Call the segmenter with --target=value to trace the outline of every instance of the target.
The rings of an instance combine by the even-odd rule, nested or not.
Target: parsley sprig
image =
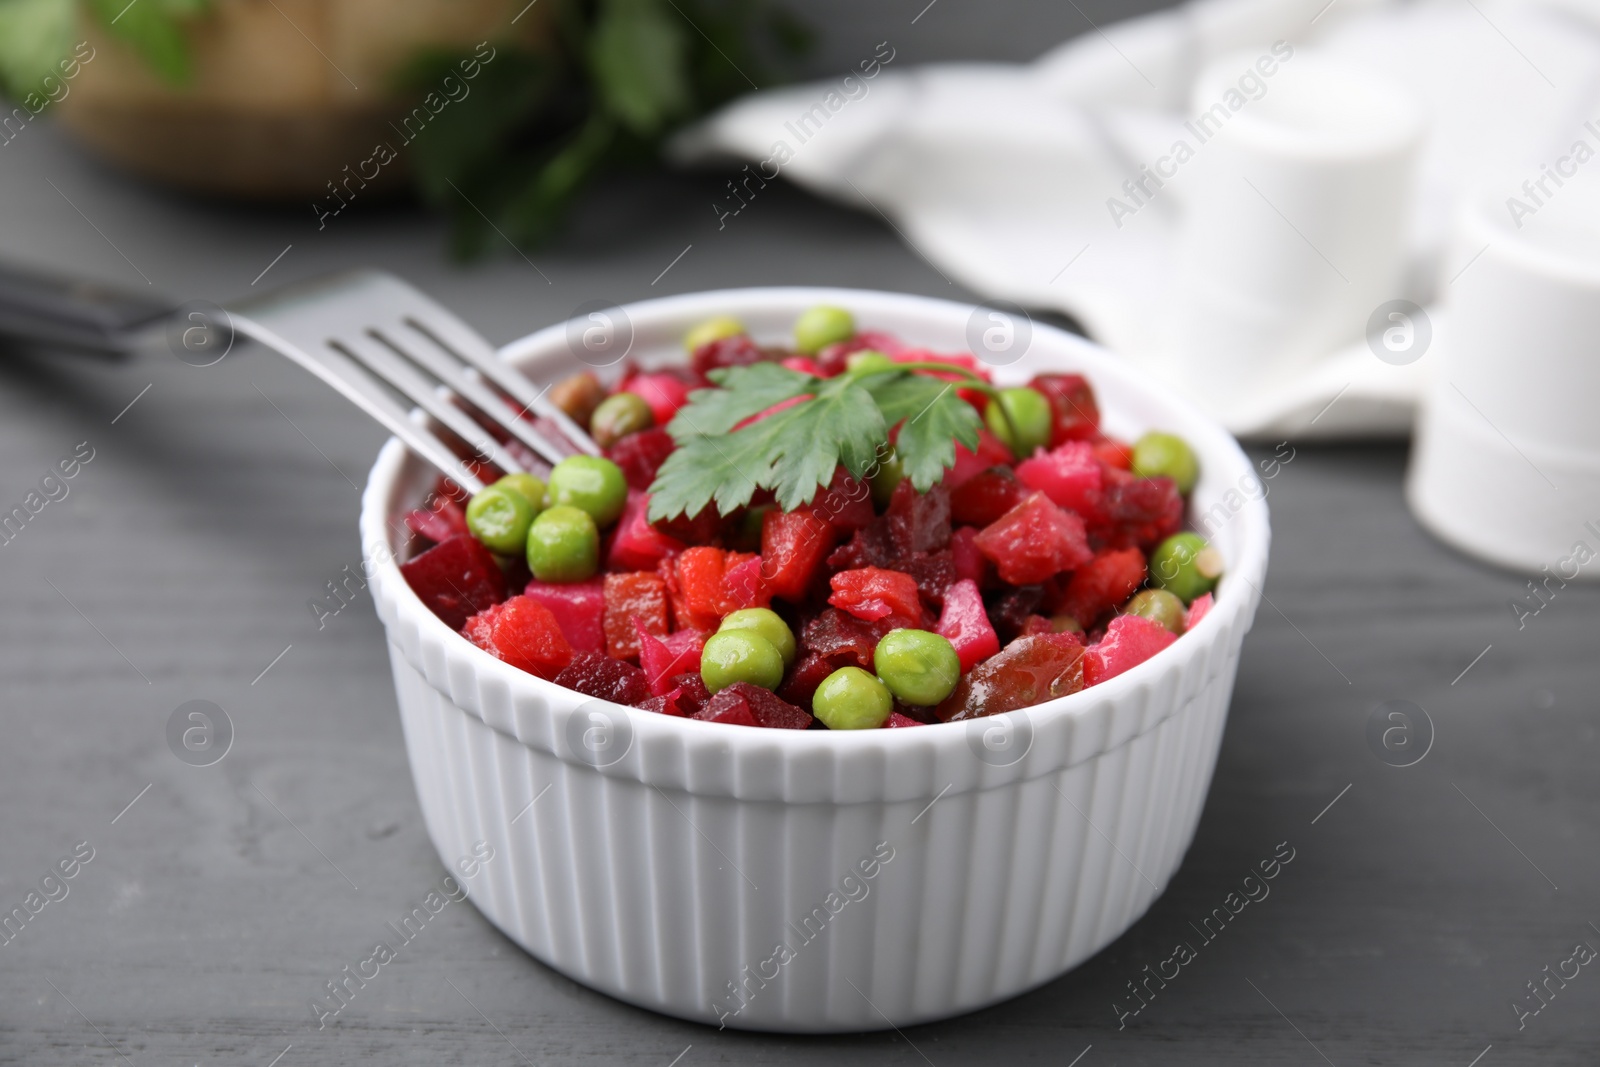
[[[900,364],[891,370],[873,364],[826,379],[766,363],[710,371],[715,388],[696,390],[667,427],[679,446],[662,465],[651,488],[650,521],[698,513],[710,503],[724,516],[749,503],[758,488],[773,490],[779,506],[788,511],[812,501],[841,465],[856,479],[870,478],[890,454],[890,429],[900,426],[892,451],[918,492],[928,491],[955,462],[955,444],[976,449],[981,419],[957,390],[969,387],[991,396],[997,392],[976,375],[954,365],[934,362]],[[733,428],[749,417],[801,397],[800,402],[739,429]],[[957,384],[917,372],[927,370],[953,373],[965,379]]]

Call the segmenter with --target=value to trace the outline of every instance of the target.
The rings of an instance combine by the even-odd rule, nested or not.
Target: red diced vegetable
[[[655,568],[661,561],[684,550],[684,543],[667,535],[648,522],[646,518],[649,502],[648,494],[630,489],[623,513],[618,522],[607,559],[607,567],[618,570],[646,570]]]
[[[1083,668],[1085,685],[1094,685],[1131,669],[1170,645],[1178,637],[1157,622],[1142,616],[1118,615],[1109,622],[1105,636],[1086,651]]]
[[[505,662],[546,679],[553,679],[572,661],[574,653],[550,610],[539,602],[525,596],[516,596],[468,621],[463,631],[473,642]]]
[[[452,536],[400,566],[401,573],[417,596],[450,628],[459,632],[469,617],[504,600],[506,595],[504,575],[491,552],[469,534]]]
[[[987,562],[976,545],[977,530],[969,526],[956,528],[951,539],[951,558],[957,580],[968,579],[981,586],[987,569]]]
[[[568,641],[575,650],[594,653],[606,652],[607,636],[603,619],[606,611],[607,597],[601,581],[597,580],[572,583],[546,583],[535,580],[527,583],[524,595],[541,603],[550,610]]]
[[[1057,607],[1058,611],[1071,615],[1086,630],[1091,628],[1107,613],[1124,603],[1144,582],[1146,575],[1146,562],[1143,553],[1137,547],[1102,551],[1074,573]]]
[[[1043,492],[1058,506],[1075,512],[1088,523],[1095,523],[1101,515],[1103,468],[1088,443],[1070,441],[1048,452],[1041,452],[1019,464],[1016,469],[1016,478],[1029,489]]]
[[[624,389],[644,399],[651,409],[656,427],[665,427],[681,407],[686,404],[692,387],[675,374],[667,373],[644,373],[632,377],[623,384]]]
[[[824,658],[835,667],[858,666],[869,671],[873,669],[873,655],[878,641],[894,626],[888,619],[871,622],[860,619],[830,606],[804,625],[800,637],[800,645],[806,651]]]
[[[1132,465],[1132,447],[1126,443],[1110,438],[1096,438],[1092,443],[1095,456],[1108,467],[1125,471],[1130,470]]]
[[[1174,482],[1167,477],[1143,478],[1114,469],[1107,468],[1102,521],[1095,529],[1095,535],[1107,547],[1137,546],[1151,548],[1180,529],[1184,511],[1184,501]]]
[[[1185,634],[1194,628],[1210,611],[1214,605],[1214,599],[1213,594],[1208,592],[1195,599],[1189,606],[1186,613],[1184,630]]]
[[[1054,628],[1050,619],[1035,614],[1028,616],[1020,628],[1018,636],[1035,636],[1041,634],[1054,633]]]
[[[404,522],[411,531],[436,543],[441,543],[453,536],[468,534],[464,510],[449,497],[437,496],[432,509],[416,509],[407,513]]]
[[[871,621],[886,620],[897,626],[920,628],[924,623],[924,614],[915,579],[902,572],[873,567],[836,573],[831,580],[832,595],[828,598],[830,604],[860,619]]]
[[[693,713],[692,718],[732,725],[755,727],[760,725],[746,696],[734,686],[729,686],[710,698],[700,709]]]
[[[724,577],[729,599],[730,611],[754,607],[765,607],[770,603],[771,595],[762,577],[763,561],[759,555],[739,553],[730,553],[728,566]],[[746,557],[736,563],[732,561],[738,556]]]
[[[709,700],[711,696],[699,674],[695,671],[682,673],[671,679],[672,685],[679,690],[678,705],[683,715],[693,717]]]
[[[601,654],[576,652],[570,664],[552,679],[557,684],[592,697],[631,706],[651,697],[642,669]]]
[[[963,678],[949,698],[934,709],[934,714],[942,721],[956,721],[1001,713],[1027,707],[1081,690],[1086,685],[1084,670],[1085,651],[1070,634],[1048,634],[1019,638]]]
[[[787,702],[770,691],[745,682],[737,682],[727,688],[737,691],[747,702],[758,724],[765,728],[805,730],[813,723],[813,716],[808,712]]]
[[[772,596],[797,601],[803,598],[833,544],[833,526],[805,508],[786,513],[774,508],[764,514],[762,523],[761,558],[763,562],[761,576]]]
[[[971,671],[979,662],[999,651],[999,641],[985,611],[976,582],[964,578],[950,587],[946,592],[943,610],[935,631],[949,640],[957,653],[963,672]]]
[[[660,695],[650,697],[634,705],[642,710],[675,717],[686,717],[686,713],[680,705],[680,700],[683,690],[675,687]]]
[[[1046,374],[1036,376],[1030,383],[1030,387],[1043,394],[1050,403],[1052,414],[1050,445],[1054,447],[1068,441],[1079,441],[1091,439],[1098,433],[1100,417],[1094,392],[1082,374]]]
[[[900,728],[927,725],[923,722],[900,713],[896,711],[891,713],[888,720],[884,724],[883,728]]]
[[[662,637],[670,631],[666,582],[657,574],[646,571],[606,574],[603,581],[604,631],[605,651],[613,657],[626,660],[636,660],[640,653],[637,624],[647,633]]]
[[[606,454],[622,471],[629,487],[640,492],[647,491],[662,464],[675,447],[675,442],[666,430],[658,427],[627,434],[606,450]]]
[[[721,367],[744,366],[768,360],[771,356],[746,334],[738,334],[710,342],[695,350],[691,358],[693,369],[702,376],[710,370]]]
[[[817,688],[836,668],[832,662],[815,652],[807,652],[790,670],[788,675],[778,689],[778,693],[785,701],[803,708],[811,706],[812,698]]]
[[[819,493],[812,503],[811,510],[816,516],[829,522],[835,529],[848,532],[862,528],[872,523],[876,517],[869,487],[851,477],[842,465],[835,469],[830,486]]]
[[[705,636],[697,631],[681,630],[664,637],[652,634],[635,618],[635,631],[641,668],[645,671],[651,691],[658,694],[678,685],[677,676],[686,672],[698,672],[700,664],[700,655]]]
[[[724,616],[743,607],[764,605],[769,597],[764,584],[759,582],[760,557],[747,553],[726,552],[716,548],[697,546],[686,550],[675,559],[675,582],[668,586],[677,623],[680,628],[715,631]],[[728,586],[730,573],[742,584],[738,593]],[[753,603],[744,602],[753,596]]]
[[[955,464],[945,475],[944,484],[953,491],[970,478],[994,466],[1011,463],[1013,459],[1010,449],[986,429],[979,429],[979,445],[976,452],[969,450],[959,443],[955,445]]]
[[[951,515],[954,522],[979,527],[988,526],[1028,497],[1030,489],[1019,481],[1010,467],[998,466],[979,473],[964,482],[950,493]]]
[[[891,543],[898,556],[942,550],[948,545],[951,526],[951,503],[949,490],[941,485],[935,485],[925,494],[916,492],[909,479],[903,479],[896,487],[885,515],[885,523]]]
[[[994,562],[1001,578],[1014,586],[1038,583],[1056,574],[1076,568],[1091,558],[1083,521],[1076,514],[1059,509],[1042,493],[1036,493],[978,534],[976,544],[985,557]]]

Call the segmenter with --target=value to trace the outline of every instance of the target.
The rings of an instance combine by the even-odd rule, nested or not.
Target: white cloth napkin
[[[988,298],[1068,312],[1107,348],[1172,378],[1175,244],[1185,209],[1182,174],[1119,226],[1107,205],[1139,167],[1165,153],[1187,118],[1190,89],[1199,70],[1214,57],[1288,41],[1299,55],[1310,52],[1386,75],[1416,91],[1429,113],[1429,125],[1419,158],[1403,296],[1434,312],[1450,281],[1445,258],[1454,206],[1464,192],[1489,189],[1512,196],[1600,118],[1600,0],[1196,0],[1181,7],[1093,30],[1028,65],[948,64],[899,69],[888,42],[850,79],[753,93],[679,135],[672,152],[683,164],[748,160],[739,197],[732,190],[717,209],[725,227],[759,202],[759,175],[781,177],[890,220],[907,243],[945,274]],[[1360,336],[1300,374],[1208,406],[1231,430],[1246,436],[1373,437],[1408,433],[1431,359],[1395,367],[1376,358]]]

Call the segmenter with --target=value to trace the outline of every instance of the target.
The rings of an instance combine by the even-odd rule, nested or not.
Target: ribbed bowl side
[[[502,931],[536,957],[576,980],[638,1005],[689,1019],[751,1029],[826,1031],[878,1029],[949,1017],[1014,995],[1067,971],[1121,934],[1163,891],[1193,837],[1223,729],[1240,634],[1229,634],[1213,651],[1123,698],[1147,703],[1153,727],[1077,765],[994,787],[944,792],[930,779],[925,799],[847,804],[762,802],[662,788],[573,763],[520,741],[452,703],[390,647],[406,741],[427,828],[443,858],[466,856],[482,840],[496,853],[467,884],[475,904]],[[487,713],[497,693],[487,682],[478,694]]]

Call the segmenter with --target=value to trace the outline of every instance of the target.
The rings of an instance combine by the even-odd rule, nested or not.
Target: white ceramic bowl
[[[1215,763],[1243,637],[1253,619],[1267,562],[1269,523],[1252,466],[1229,435],[1185,403],[1082,339],[1036,323],[1027,355],[997,376],[1018,381],[1040,370],[1080,370],[1090,375],[1110,431],[1127,437],[1154,426],[1184,435],[1198,453],[1203,471],[1192,501],[1228,565],[1214,610],[1191,632],[1148,662],[1087,691],[1002,717],[898,730],[840,733],[739,728],[646,713],[590,699],[499,662],[450,630],[412,594],[394,563],[391,531],[435,475],[391,439],[375,462],[363,500],[361,531],[377,611],[386,628],[408,753],[428,831],[447,866],[487,841],[496,854],[467,885],[480,912],[532,955],[581,983],[633,1004],[692,1020],[750,1029],[804,1032],[869,1030],[936,1020],[994,1003],[1053,979],[1111,942],[1142,915],[1172,876],[1192,838]],[[691,324],[718,313],[739,316],[757,338],[784,338],[798,312],[820,302],[852,308],[860,324],[947,351],[966,351],[971,306],[920,297],[854,290],[755,287],[629,304],[634,357],[681,358],[680,337]],[[504,355],[542,383],[581,369],[559,324],[506,347]]]

